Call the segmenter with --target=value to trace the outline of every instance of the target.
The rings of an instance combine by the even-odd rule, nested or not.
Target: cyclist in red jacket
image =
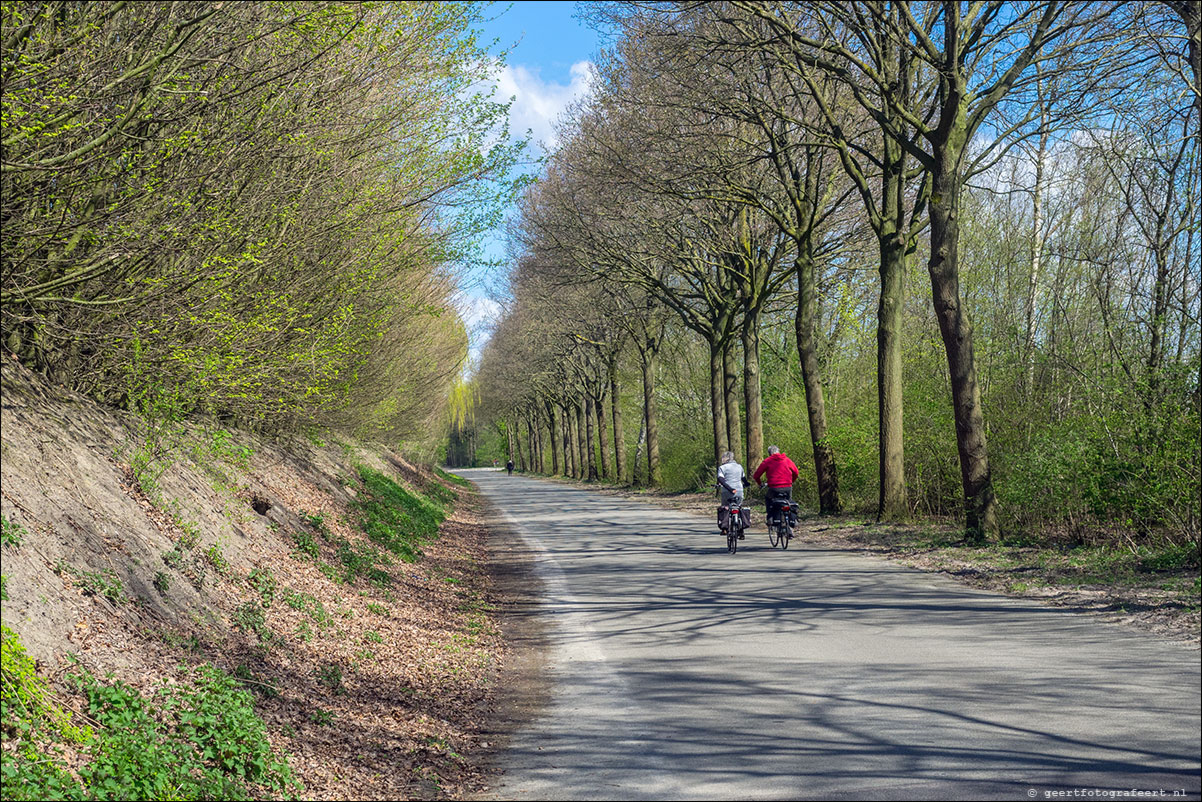
[[[792,484],[799,476],[798,467],[776,446],[769,446],[768,455],[753,472],[753,479],[763,487],[763,476],[767,481],[768,488],[765,498],[769,522],[774,516],[774,508],[777,501],[791,501]]]

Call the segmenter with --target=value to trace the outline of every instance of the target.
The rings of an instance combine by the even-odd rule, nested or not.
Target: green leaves
[[[233,678],[211,666],[201,666],[188,672],[189,684],[160,686],[150,703],[123,682],[105,686],[86,674],[77,679],[87,698],[90,715],[105,727],[91,754],[91,760],[80,772],[91,793],[98,799],[196,799],[220,797],[252,798],[255,786],[278,792],[291,785],[291,770],[271,752],[264,725],[253,710],[253,697]]]
[[[160,685],[148,700],[124,682],[105,683],[84,672],[69,678],[86,699],[87,714],[97,728],[73,726],[69,714],[55,702],[15,632],[4,626],[2,711],[6,742],[2,766],[5,799],[160,799],[259,798],[296,788],[286,761],[272,753],[264,725],[254,711],[252,697],[236,680],[213,666],[204,665],[185,671],[182,683]],[[67,770],[56,745],[67,740],[83,745],[83,762],[78,768],[78,781]]]
[[[516,151],[504,135],[504,106],[467,92],[488,59],[473,40],[476,4],[219,4],[202,8],[165,2],[66,7],[61,14],[16,3],[3,4],[5,31],[29,28],[4,54],[2,211],[6,221],[1,313],[9,344],[29,364],[108,401],[134,407],[176,389],[182,399],[171,413],[206,413],[277,432],[325,422],[391,435],[418,431],[434,416],[467,346],[450,304],[449,262],[466,253],[509,197]],[[441,369],[422,373],[436,388],[418,387],[407,360],[424,350]]]

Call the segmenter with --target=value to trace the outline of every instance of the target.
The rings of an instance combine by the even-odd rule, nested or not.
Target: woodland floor
[[[798,542],[876,555],[921,570],[943,573],[967,585],[1066,608],[1197,647],[1202,644],[1202,612],[1197,567],[1150,571],[1131,568],[1131,560],[1123,561],[1121,552],[1024,545],[995,545],[978,549],[959,544],[960,532],[953,524],[925,522],[908,525],[884,525],[852,515],[802,518],[797,534]],[[704,493],[660,493],[602,484],[585,485],[609,495],[641,499],[664,507],[710,516],[716,501]]]
[[[144,487],[130,465],[146,449],[144,423],[43,381],[7,360],[3,367],[2,505],[5,522],[3,620],[19,637],[62,704],[82,715],[87,703],[64,679],[75,670],[128,684],[147,697],[160,685],[184,680],[188,666],[212,664],[250,689],[274,750],[286,757],[302,789],[290,793],[306,799],[455,799],[483,790],[495,732],[493,708],[508,682],[510,654],[500,609],[515,580],[495,583],[490,539],[498,528],[481,497],[391,453],[332,443],[270,441],[247,434],[188,424],[161,441],[162,464]],[[416,491],[458,496],[436,539],[423,540],[414,563],[376,550],[361,527],[359,504],[367,492],[355,466],[373,469]],[[78,751],[63,754],[68,766],[77,770],[86,756]],[[374,553],[371,575],[359,562]],[[16,748],[6,729],[3,749]]]

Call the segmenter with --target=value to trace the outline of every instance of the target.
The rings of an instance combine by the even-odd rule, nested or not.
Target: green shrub
[[[321,537],[325,541],[330,542],[331,536],[331,531],[325,522],[323,514],[308,514],[303,510],[301,510],[301,516],[305,523],[314,529]]]
[[[254,712],[252,697],[235,680],[212,666],[201,666],[191,671],[188,684],[160,686],[149,702],[125,683],[103,684],[86,674],[74,678],[88,700],[88,715],[104,727],[89,754],[90,760],[79,772],[93,799],[159,799],[256,798],[255,786],[278,792],[295,786],[287,762],[271,752],[263,723]]]
[[[273,572],[269,569],[255,569],[248,575],[248,582],[252,588],[256,590],[260,596],[263,608],[269,608],[275,598],[278,584]]]
[[[129,601],[120,578],[111,568],[96,572],[87,572],[61,561],[54,566],[55,572],[61,575],[66,575],[81,586],[85,593],[104,597],[114,604],[119,605]]]
[[[223,576],[228,575],[231,571],[231,565],[224,556],[220,543],[213,543],[204,551],[205,557],[217,572]]]
[[[286,605],[293,609],[305,612],[320,626],[327,627],[332,625],[332,617],[325,608],[322,602],[310,594],[296,591],[290,588],[285,588],[282,592],[281,597]]]
[[[318,684],[327,688],[337,695],[345,693],[346,690],[343,684],[343,672],[341,667],[336,663],[324,663],[316,669],[316,677]]]
[[[263,641],[270,641],[274,636],[266,624],[265,611],[258,601],[251,601],[243,604],[236,608],[232,616],[233,625],[245,631],[252,632]]]
[[[263,723],[254,712],[251,696],[232,678],[210,665],[191,670],[182,685],[161,685],[148,700],[124,683],[104,684],[87,673],[75,674],[69,678],[85,697],[88,717],[99,725],[97,731],[72,725],[68,714],[54,702],[44,680],[39,678],[15,631],[3,627],[3,692],[0,696],[6,744],[1,757],[4,799],[138,800],[161,799],[193,800],[219,798],[249,799],[298,790],[285,759],[272,753]],[[58,754],[65,741],[82,745],[83,760],[74,779]]]
[[[7,748],[0,752],[0,779],[3,785],[3,798],[17,800],[66,799],[86,799],[85,789],[70,774],[53,744],[62,741],[85,743],[93,736],[90,728],[73,726],[68,713],[54,700],[45,680],[36,675],[36,663],[26,652],[17,633],[2,625],[0,647],[0,675],[3,679],[0,694],[0,714]]]
[[[73,727],[68,713],[54,701],[47,685],[36,673],[36,662],[27,654],[18,634],[7,626],[0,625],[0,674],[2,685],[0,692],[0,715],[6,731],[13,731],[23,738],[38,733],[52,733],[66,740],[84,742],[91,737],[90,727]]]
[[[302,530],[298,532],[293,533],[292,537],[297,546],[297,550],[301,553],[309,556],[315,558],[319,557],[319,546],[311,533]]]
[[[0,545],[7,546],[17,547],[21,545],[22,539],[26,532],[23,526],[18,522],[11,521],[6,517],[0,516]]]
[[[1187,568],[1198,569],[1200,562],[1199,543],[1195,541],[1176,545],[1172,545],[1159,549],[1149,550],[1140,561],[1141,566],[1149,570],[1169,570]]]

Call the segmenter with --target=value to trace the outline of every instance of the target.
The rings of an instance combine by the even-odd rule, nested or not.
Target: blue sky
[[[509,50],[505,68],[496,76],[499,99],[514,98],[510,113],[510,131],[517,137],[531,131],[535,155],[542,155],[540,144],[554,145],[553,123],[566,106],[588,90],[591,62],[600,44],[599,36],[584,23],[574,17],[579,3],[554,1],[497,2],[485,10],[486,21],[480,43],[485,46],[493,39],[498,40],[491,51]],[[489,320],[499,307],[485,294],[492,277],[468,276],[460,309],[472,333],[473,351],[478,353]],[[504,253],[503,242],[498,234],[488,245],[489,256],[499,256]]]

